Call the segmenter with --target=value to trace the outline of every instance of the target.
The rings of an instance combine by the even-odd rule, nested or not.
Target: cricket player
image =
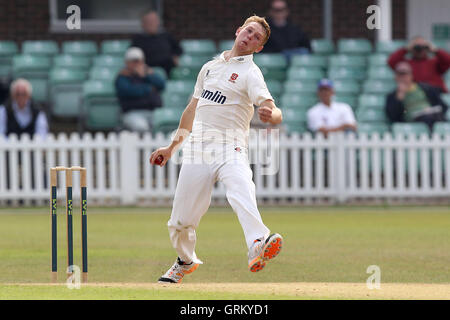
[[[260,119],[265,123],[278,124],[282,122],[282,114],[280,109],[276,107],[259,68],[253,61],[253,54],[260,52],[270,36],[270,28],[265,19],[257,16],[251,16],[235,32],[236,38],[232,49],[224,52],[204,65],[198,75],[192,98],[182,114],[178,129],[170,145],[158,149],[151,154],[150,163],[164,166],[187,136],[190,137],[183,149],[183,160],[168,226],[171,242],[177,253],[178,257],[172,267],[160,278],[158,282],[180,283],[185,275],[194,271],[203,262],[197,258],[195,251],[196,237],[196,230],[201,218],[206,212],[210,204],[213,187],[216,181],[221,181],[225,186],[227,199],[235,212],[243,229],[248,249],[248,267],[251,272],[261,271],[267,262],[278,254],[282,246],[282,236],[276,233],[271,234],[268,228],[263,223],[257,207],[254,184],[248,158],[248,139],[250,122],[254,112],[254,105],[259,106],[257,111]]]

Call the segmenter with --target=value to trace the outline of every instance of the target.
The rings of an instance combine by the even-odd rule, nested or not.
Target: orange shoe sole
[[[265,266],[267,261],[272,259],[276,257],[279,253],[282,247],[283,238],[278,234],[274,234],[268,243],[265,244],[262,251],[262,255],[255,258],[249,263],[249,270],[252,272],[258,272],[262,270]]]

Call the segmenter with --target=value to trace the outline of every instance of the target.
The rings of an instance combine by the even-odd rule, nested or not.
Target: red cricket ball
[[[154,164],[157,165],[163,164],[162,163],[164,159],[165,158],[161,155],[159,155],[155,160]]]

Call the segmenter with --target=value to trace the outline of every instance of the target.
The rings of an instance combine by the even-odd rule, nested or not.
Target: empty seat
[[[364,68],[354,67],[330,67],[328,70],[328,77],[333,80],[362,80],[366,78],[366,72]]]
[[[369,54],[372,50],[372,45],[369,40],[365,39],[350,38],[346,39],[342,39],[338,40],[338,53],[355,54]]]
[[[364,109],[358,109],[356,113],[356,117],[358,122],[370,122],[387,123],[387,118],[384,110],[382,109],[366,108],[362,108]]]
[[[172,108],[166,108],[162,107],[164,108],[159,108],[154,111],[153,116],[153,132],[161,132],[167,134],[171,132],[177,128],[183,111],[182,109]]]
[[[334,44],[331,40],[325,39],[312,39],[311,42],[311,46],[313,53],[321,55],[329,55],[334,53],[335,52],[335,48]]]
[[[113,68],[103,67],[93,67],[89,72],[89,78],[92,80],[99,80],[111,82],[114,82],[118,74],[118,70]]]
[[[92,130],[105,130],[116,129],[120,124],[120,117],[121,111],[120,106],[117,100],[114,88],[113,83],[104,81],[92,80],[84,81],[83,88],[83,109],[82,123],[83,127]]]
[[[315,94],[317,91],[317,82],[315,81],[286,81],[284,84],[284,92],[287,93],[310,93]]]
[[[93,58],[93,66],[98,67],[103,67],[119,69],[124,67],[124,58],[122,57],[111,55],[98,55]]]
[[[358,108],[376,108],[380,109],[384,108],[385,104],[386,97],[384,95],[372,94],[368,94],[364,93],[359,96],[358,101]]]
[[[389,80],[393,80],[395,76],[393,71],[390,67],[386,66],[377,66],[375,67],[370,67],[368,71],[368,78],[370,79]]]
[[[176,94],[169,92],[163,92],[162,96],[163,106],[165,108],[171,108],[184,109],[187,105],[189,101],[188,101],[190,97],[190,94]]]
[[[387,80],[369,79],[364,82],[363,87],[363,93],[380,94],[385,95],[391,92],[396,89],[396,85],[395,81],[391,80]]]
[[[440,135],[450,135],[450,122],[436,122],[433,126],[433,133],[436,133]]]
[[[387,66],[388,65],[387,61],[388,59],[388,55],[383,53],[375,53],[377,54],[373,54],[368,57],[368,61],[369,67]]]
[[[174,80],[196,80],[198,74],[200,70],[201,69],[196,68],[182,67],[174,67],[170,72],[170,78]]]
[[[317,81],[325,77],[325,73],[324,72],[321,68],[315,67],[292,67],[288,69],[287,77],[288,81],[291,80],[310,80]]]
[[[194,89],[195,81],[181,80],[170,80],[166,82],[165,92],[167,92],[179,94],[192,94]]]
[[[279,107],[284,108],[300,108],[304,109],[305,108],[309,109],[310,108],[318,102],[318,100],[317,95],[313,94],[306,94],[290,93],[286,93],[281,96],[281,99]]]
[[[399,49],[406,46],[407,42],[404,40],[392,40],[390,41],[382,41],[376,42],[375,47],[376,45],[376,52],[380,53],[389,54],[390,54]]]
[[[365,133],[369,135],[369,136],[374,133],[378,133],[380,136],[388,132],[389,132],[389,125],[385,123],[381,122],[364,122],[362,123],[358,123],[357,129],[358,133]]]
[[[444,39],[435,39],[431,41],[436,47],[442,49],[446,50],[450,50],[449,41]]]
[[[231,50],[234,44],[234,40],[223,40],[219,41],[219,52],[222,52],[227,50]]]
[[[345,103],[349,105],[353,110],[356,109],[357,103],[357,95],[347,94],[337,94],[333,97],[335,101]]]
[[[274,80],[267,80],[266,83],[267,87],[269,91],[273,97],[280,97],[282,93],[283,89],[283,85],[280,81]]]
[[[357,67],[362,68],[366,67],[367,61],[366,62],[366,57],[362,56],[353,56],[346,54],[339,54],[335,55],[331,55],[329,58],[329,66],[332,67]]]
[[[82,85],[86,77],[86,73],[82,71],[69,69],[55,68],[49,72],[49,93],[51,105],[51,114],[60,117],[72,117],[79,116],[81,112]]]
[[[300,108],[282,108],[283,116],[283,124],[286,129],[288,133],[297,132],[301,133],[307,131],[306,121],[307,123],[307,110]]]
[[[58,54],[59,50],[57,43],[55,41],[47,40],[27,40],[22,43],[22,53],[27,54],[34,55],[53,56],[57,54]]]
[[[256,54],[254,57],[254,62],[260,67],[275,68],[280,69],[284,69],[287,67],[287,63],[286,59],[283,54],[273,53],[269,53],[265,54],[263,53],[259,53],[261,54]]]
[[[351,94],[355,95],[360,93],[360,87],[357,81],[353,80],[335,80],[334,83],[334,89],[337,94]]]
[[[18,48],[16,43],[12,41],[0,41],[0,81],[3,77],[3,79],[10,77],[12,69],[12,59],[14,55],[18,53]]]
[[[305,54],[303,55],[296,55],[292,56],[291,61],[291,67],[305,67],[312,68],[310,67],[317,68],[327,68],[328,64],[328,59],[324,56],[316,55],[312,54],[308,55],[309,54]]]
[[[449,108],[450,108],[450,93],[446,93],[448,94],[441,94],[441,99],[442,99],[444,103],[446,103]],[[450,120],[450,119],[446,119],[449,120]]]
[[[92,57],[97,54],[97,46],[95,42],[93,41],[65,41],[62,45],[62,52],[67,54]]]
[[[424,123],[414,122],[416,123],[393,123],[392,126],[392,130],[393,136],[402,135],[414,135],[417,137],[423,134],[429,134],[429,130],[427,125]]]
[[[126,51],[130,46],[132,41],[128,40],[121,40],[115,39],[117,40],[105,40],[101,42],[101,51],[103,54],[110,55],[117,55],[123,57]]]
[[[216,52],[216,48],[215,44],[212,40],[206,39],[193,39],[191,40],[181,40],[180,44],[185,54],[194,55],[213,56]]]
[[[179,62],[179,67],[188,67],[193,69],[200,70],[203,65],[211,59],[211,57],[202,55],[190,55],[184,54],[180,57]]]
[[[89,69],[90,65],[90,59],[86,57],[69,55],[70,54],[61,54],[63,55],[58,55],[53,58],[53,67],[60,68],[72,69],[81,70],[87,71]]]

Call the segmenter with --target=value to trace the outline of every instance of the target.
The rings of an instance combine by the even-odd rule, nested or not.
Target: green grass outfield
[[[247,252],[243,235],[237,218],[229,208],[211,208],[204,217],[197,232],[198,237],[197,254],[205,263],[192,274],[185,277],[182,285],[171,286],[154,284],[173,262],[176,256],[169,240],[166,225],[171,208],[92,208],[88,209],[89,285],[77,290],[70,290],[63,286],[46,285],[50,279],[50,216],[48,208],[0,208],[0,299],[241,299],[377,298],[399,298],[403,296],[377,294],[364,288],[367,277],[366,269],[370,264],[381,267],[381,284],[437,285],[439,289],[450,289],[450,209],[446,207],[338,207],[260,208],[264,222],[274,231],[281,233],[285,240],[282,253],[260,273],[250,273],[247,268]],[[58,209],[58,256],[59,278],[63,281],[66,264],[66,229],[64,208]],[[79,208],[74,209],[75,264],[81,265]],[[349,292],[362,290],[359,295],[353,296],[345,292],[314,289],[324,287],[331,288],[340,283],[349,284]],[[270,283],[267,290],[257,290],[259,283]],[[254,290],[239,290],[256,286]]]

